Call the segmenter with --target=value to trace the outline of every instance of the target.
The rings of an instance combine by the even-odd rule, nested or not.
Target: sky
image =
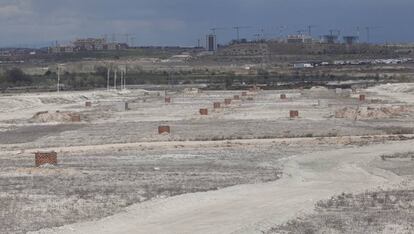
[[[216,32],[220,44],[236,38],[236,33],[233,26],[243,26],[247,27],[240,30],[240,37],[250,39],[255,38],[255,34],[263,34],[267,38],[273,38],[281,35],[296,34],[298,30],[307,30],[307,25],[315,25],[312,34],[316,37],[329,33],[330,29],[340,30],[342,35],[356,35],[359,27],[361,40],[367,40],[365,26],[373,27],[371,31],[372,42],[380,43],[391,42],[414,42],[414,27],[410,24],[414,23],[414,0],[203,0],[43,0],[0,0],[0,46],[42,46],[50,45],[54,42],[65,43],[76,38],[87,37],[101,37],[105,35],[110,39],[115,35],[118,41],[125,42],[128,34],[135,38],[134,45],[142,46],[153,45],[167,45],[196,46],[199,38],[203,45],[206,34],[211,33],[210,29],[216,27],[225,28]]]

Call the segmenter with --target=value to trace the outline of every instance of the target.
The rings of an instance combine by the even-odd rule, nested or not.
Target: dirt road
[[[312,212],[315,202],[343,192],[351,192],[356,193],[380,187],[392,187],[397,186],[402,182],[402,178],[389,172],[369,166],[369,162],[383,154],[414,151],[414,141],[410,141],[392,143],[324,152],[317,152],[295,156],[284,160],[284,177],[276,182],[262,184],[237,186],[211,192],[188,194],[165,199],[160,199],[131,206],[125,212],[94,222],[81,223],[48,230],[42,230],[36,233],[164,233],[207,233],[260,233],[301,214]]]

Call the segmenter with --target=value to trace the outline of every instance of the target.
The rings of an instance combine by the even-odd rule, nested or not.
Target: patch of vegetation
[[[414,229],[414,190],[395,190],[391,191],[383,191],[367,193],[358,195],[346,194],[342,194],[325,201],[317,202],[315,214],[293,220],[283,225],[271,229],[268,233],[310,233],[336,233],[340,234],[351,233],[359,234],[372,233],[412,233]]]
[[[398,153],[391,155],[382,155],[381,157],[383,161],[399,159],[400,160],[408,159],[409,160],[414,161],[414,152],[409,152],[405,153]]]

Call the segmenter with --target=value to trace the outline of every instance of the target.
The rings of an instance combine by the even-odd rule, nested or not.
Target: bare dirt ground
[[[1,233],[24,233],[29,231],[44,233],[260,233],[269,231],[300,214],[312,213],[317,201],[342,193],[356,193],[381,188],[407,189],[412,179],[408,174],[398,174],[395,170],[411,171],[409,164],[384,164],[381,155],[414,151],[412,137],[414,132],[413,113],[414,96],[412,83],[380,86],[352,93],[346,90],[341,93],[324,89],[249,92],[250,101],[245,97],[224,108],[213,110],[213,103],[241,94],[241,91],[180,92],[168,93],[173,103],[164,104],[164,92],[149,92],[142,90],[119,92],[98,91],[94,92],[46,93],[0,96],[0,181]],[[336,118],[334,113],[342,108],[375,108],[403,107],[404,111],[374,118]],[[34,168],[33,152],[57,150],[59,163],[58,167]],[[52,116],[40,122],[33,121],[33,116],[43,111],[80,114],[81,122],[68,123]],[[171,134],[158,135],[159,125],[171,125]],[[299,110],[300,117],[296,119],[289,118],[289,110]],[[209,116],[199,116],[199,108],[209,108]],[[358,101],[359,94],[367,94],[367,102]],[[86,109],[84,101],[92,101],[92,107]],[[288,100],[279,100],[282,93],[287,93]],[[86,222],[53,229],[46,229],[79,222]],[[123,110],[124,102],[128,102],[130,111]]]
[[[354,195],[345,193],[317,203],[315,213],[294,219],[284,224],[271,229],[268,233],[407,233],[405,234],[413,233],[414,227],[414,189],[413,185],[414,171],[414,151],[405,151],[404,153],[384,154],[372,161],[371,165],[391,172],[406,179],[400,189],[366,192]]]
[[[127,211],[96,222],[84,223],[41,232],[40,233],[177,233],[261,233],[270,229],[272,225],[287,221],[299,214],[311,211],[315,202],[338,193],[347,192],[360,192],[374,189],[378,187],[389,188],[394,186],[398,187],[404,179],[389,172],[365,165],[366,163],[376,158],[379,151],[386,152],[393,152],[406,149],[413,150],[412,141],[403,143],[389,144],[313,153],[288,158],[284,160],[284,177],[274,182],[250,185],[243,185],[220,190],[213,192],[190,194],[140,204],[129,207]]]

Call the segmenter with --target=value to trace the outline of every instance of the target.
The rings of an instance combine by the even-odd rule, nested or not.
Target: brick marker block
[[[81,116],[78,114],[72,114],[71,117],[71,122],[81,122]]]
[[[285,94],[281,94],[280,97],[280,99],[284,100],[287,99],[287,95]]]
[[[208,109],[202,108],[204,109],[200,109],[199,111],[200,115],[208,115]]]
[[[236,100],[240,100],[240,96],[238,95],[234,95],[233,99]]]
[[[39,152],[35,153],[35,163],[36,167],[38,167],[47,164],[53,165],[57,165],[57,153],[55,152]]]
[[[232,99],[225,99],[225,105],[230,105],[232,101]]]
[[[171,97],[165,97],[165,103],[171,103],[172,100]]]
[[[221,103],[219,102],[214,102],[213,107],[214,105],[214,109],[218,109],[221,108]]]
[[[299,111],[295,110],[291,110],[290,113],[290,118],[298,118],[299,116]]]
[[[359,97],[360,102],[361,101],[365,101],[366,99],[366,95],[362,95],[362,93]]]
[[[167,133],[170,134],[171,132],[170,126],[159,126],[158,129],[158,133],[161,134]]]
[[[248,95],[247,92],[242,92],[242,97],[246,97]]]
[[[89,108],[92,107],[92,103],[89,101],[87,102],[85,102],[85,107]]]

